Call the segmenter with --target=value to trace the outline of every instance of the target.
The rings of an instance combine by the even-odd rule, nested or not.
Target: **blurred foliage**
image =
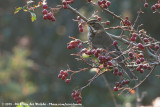
[[[61,80],[56,78],[58,74],[61,69],[67,69],[67,63],[71,69],[76,70],[86,66],[81,62],[77,62],[70,54],[77,51],[76,49],[69,51],[66,49],[66,45],[69,40],[68,36],[79,38],[83,40],[87,40],[87,27],[85,27],[84,33],[79,34],[77,23],[72,21],[77,17],[71,11],[62,9],[56,16],[57,21],[55,23],[51,23],[48,21],[44,21],[41,12],[42,8],[35,10],[36,15],[38,19],[33,23],[31,22],[30,17],[30,13],[25,13],[22,11],[15,15],[14,14],[16,7],[20,7],[25,5],[26,0],[0,0],[0,102],[42,102],[65,103],[71,103],[74,101],[71,97],[72,90],[76,87],[80,87],[86,84],[88,80],[92,77],[95,72],[84,72],[80,74],[73,77],[71,84],[67,85]],[[160,19],[160,14],[152,14],[152,10],[148,8],[143,9],[143,1],[137,0],[111,0],[112,4],[110,10],[114,11],[117,14],[123,16],[121,17],[129,16],[129,18],[133,23],[136,18],[137,12],[140,8],[145,11],[145,12],[141,17],[137,24],[144,24],[143,28],[152,36],[159,40],[160,40],[160,32],[159,27]],[[104,107],[114,107],[113,103],[112,98],[104,82],[102,77],[100,77],[89,87],[85,89],[82,93],[83,99],[83,103],[85,107],[95,107],[99,106]],[[148,92],[142,102],[143,105],[151,104],[152,100],[159,96],[160,96],[160,91],[159,79],[154,76],[159,74],[159,66],[152,75],[139,88],[140,95],[144,91]],[[89,18],[96,9],[91,5],[87,4],[85,0],[76,0],[72,7],[75,7],[84,15]],[[135,107],[136,102],[135,95],[129,95],[123,94],[118,96],[117,93],[114,93],[117,101],[120,106],[125,107]],[[115,26],[120,22],[116,20],[111,16],[102,12],[99,8],[98,11],[102,13],[97,14],[103,17],[102,20],[106,21],[107,20],[111,20],[111,26]],[[115,80],[113,80],[113,74],[107,73],[107,78],[110,82],[111,87],[113,87]],[[49,6],[55,7],[57,3],[60,4],[60,0],[48,0]],[[109,32],[118,35],[122,32],[119,31],[111,30],[107,32]],[[147,73],[144,73],[140,78],[141,81]],[[149,5],[153,4],[153,1],[149,1]]]

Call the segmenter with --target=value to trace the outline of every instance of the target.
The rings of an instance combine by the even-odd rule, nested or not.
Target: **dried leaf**
[[[129,89],[129,92],[133,94],[135,93],[135,90],[131,89]]]

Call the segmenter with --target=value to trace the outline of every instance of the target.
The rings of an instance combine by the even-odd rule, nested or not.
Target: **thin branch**
[[[111,10],[106,9],[101,6],[100,6],[102,10],[103,10],[114,17],[115,18],[121,21],[123,21],[123,19],[119,16],[115,14],[116,13],[109,11]]]
[[[157,65],[153,66],[152,70],[150,71],[146,77],[135,86],[131,89],[134,89],[140,86],[151,74],[154,70],[156,66]]]
[[[82,15],[75,9],[69,5],[67,5],[67,9],[71,10],[71,11],[82,18],[83,20],[87,22],[89,20],[87,18]]]
[[[138,12],[138,14],[136,20],[135,19],[134,24],[132,28],[134,29],[135,26],[137,22],[140,17],[141,13],[143,13],[141,10],[141,8]]]

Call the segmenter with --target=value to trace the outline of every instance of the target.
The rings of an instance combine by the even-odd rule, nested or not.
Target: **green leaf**
[[[36,14],[32,12],[30,12],[31,14],[31,19],[33,23],[36,19]]]
[[[14,14],[18,13],[22,8],[23,7],[17,7],[15,11],[14,10]]]

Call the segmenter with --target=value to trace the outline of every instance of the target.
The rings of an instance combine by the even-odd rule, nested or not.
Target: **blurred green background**
[[[54,16],[58,19],[53,23],[49,21],[44,21],[43,16],[41,12],[42,8],[35,9],[35,12],[37,16],[37,20],[32,23],[30,17],[30,13],[25,13],[21,10],[18,14],[14,15],[14,11],[16,7],[23,6],[25,5],[26,0],[0,0],[0,101],[3,102],[41,102],[64,103],[73,103],[74,101],[71,96],[72,90],[75,88],[84,86],[87,82],[95,73],[89,72],[84,72],[74,76],[70,84],[68,85],[63,81],[57,78],[58,73],[62,69],[67,69],[67,63],[71,69],[76,70],[80,68],[86,66],[81,62],[77,62],[74,56],[70,56],[71,53],[78,51],[79,50],[74,49],[69,52],[66,48],[66,44],[70,41],[69,36],[79,38],[83,40],[87,40],[87,29],[88,28],[84,27],[85,31],[83,33],[79,33],[78,28],[78,24],[71,19],[76,19],[77,16],[68,10],[62,10]],[[140,0],[111,0],[112,3],[110,9],[122,17],[129,16],[129,18],[133,23],[136,18],[137,12],[140,8],[146,13],[143,14],[137,24],[144,24],[143,28],[152,36],[160,41],[160,14],[156,13],[152,14],[152,9],[143,7],[144,1]],[[102,77],[100,77],[89,87],[85,89],[82,93],[83,101],[82,99],[83,106],[88,107],[114,107],[113,101],[111,95],[108,90]],[[160,96],[160,87],[159,83],[160,79],[154,76],[160,74],[158,66],[153,74],[139,87],[139,91],[140,95],[144,92],[146,92],[146,95],[142,101],[142,105],[150,105],[155,98]],[[84,15],[89,18],[96,9],[100,10],[98,16],[102,16],[102,21],[111,20],[111,26],[115,26],[119,24],[119,21],[114,19],[111,15],[105,14],[98,8],[94,8],[91,4],[89,4],[84,0],[77,0],[71,5],[78,10]],[[135,95],[129,95],[123,94],[119,96],[117,94],[119,93],[114,93],[117,101],[120,107],[135,107],[136,103],[136,99]],[[60,0],[48,0],[48,5],[52,7],[56,7],[56,4],[61,4]],[[112,75],[108,73],[108,78],[110,82],[111,87],[113,87],[115,82]],[[118,35],[120,34],[120,31],[110,30],[108,32]],[[140,76],[140,80],[144,78],[147,73],[145,73]],[[149,2],[149,7],[155,2]]]

